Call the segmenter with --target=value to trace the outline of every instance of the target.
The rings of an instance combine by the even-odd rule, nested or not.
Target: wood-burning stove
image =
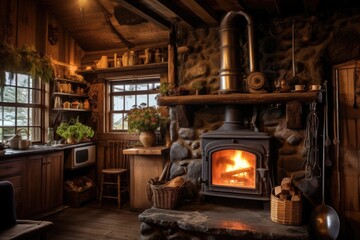
[[[260,200],[269,200],[271,188],[274,186],[273,169],[270,159],[271,152],[270,151],[271,136],[265,133],[251,131],[246,129],[227,131],[221,129],[202,135],[202,157],[203,161],[202,180],[203,181],[201,194],[206,195],[227,197]]]

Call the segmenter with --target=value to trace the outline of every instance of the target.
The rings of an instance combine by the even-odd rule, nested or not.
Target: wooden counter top
[[[164,146],[156,146],[154,147],[137,147],[123,150],[124,155],[125,154],[132,155],[161,155],[169,151],[169,148],[168,148]]]

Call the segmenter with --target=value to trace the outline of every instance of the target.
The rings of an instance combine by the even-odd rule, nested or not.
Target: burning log
[[[227,172],[221,174],[221,178],[231,178],[235,175],[243,173],[251,173],[255,170],[254,169],[253,167],[249,167],[245,168],[242,168]]]

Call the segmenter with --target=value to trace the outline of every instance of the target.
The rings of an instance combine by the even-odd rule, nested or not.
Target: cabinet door
[[[25,207],[24,211],[25,217],[31,217],[41,213],[43,210],[45,202],[43,196],[43,192],[45,188],[45,184],[46,182],[42,180],[44,172],[43,170],[46,165],[46,155],[31,155],[26,159],[25,180],[25,188],[24,207]]]
[[[9,161],[1,162],[0,165],[0,181],[6,180],[11,182],[13,184],[14,188],[14,194],[17,218],[22,218],[23,216],[23,188],[24,190],[23,183],[23,179],[24,163],[22,158],[17,158]]]
[[[46,171],[44,175],[45,176],[44,181],[46,184],[45,200],[46,202],[45,207],[46,205],[46,210],[52,209],[61,206],[63,202],[63,161],[64,157],[62,151],[58,152],[51,153],[46,155]]]

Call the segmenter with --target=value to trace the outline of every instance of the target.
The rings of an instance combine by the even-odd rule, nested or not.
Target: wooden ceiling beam
[[[178,16],[184,23],[192,28],[196,28],[200,26],[205,24],[205,22],[185,6],[178,7],[180,6],[178,5],[182,5],[182,3],[178,1],[160,0],[157,1],[166,7]],[[184,10],[187,9],[189,10]]]
[[[136,14],[150,22],[152,22],[162,28],[168,30],[171,28],[171,22],[165,19],[151,9],[137,1],[131,0],[117,0],[117,1],[122,7],[126,8],[135,14]]]
[[[219,24],[221,20],[221,16],[215,11],[213,10],[209,4],[207,4],[202,0],[179,0],[184,4],[186,4],[189,9],[192,9],[195,14],[196,14],[206,22],[206,23],[211,24]]]

